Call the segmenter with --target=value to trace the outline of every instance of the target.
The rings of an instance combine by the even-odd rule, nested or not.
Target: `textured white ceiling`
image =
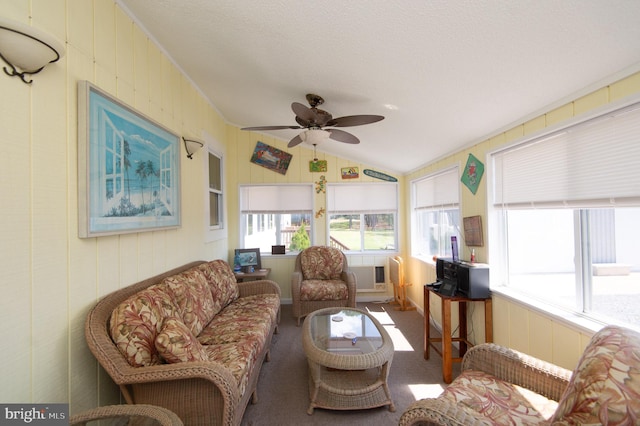
[[[317,149],[397,173],[406,173],[456,151],[588,87],[640,69],[640,1],[634,0],[321,0],[317,1],[291,0],[117,0],[140,23],[209,99],[229,123],[239,126],[296,125],[290,106],[294,101],[306,104],[305,93],[317,93],[327,101],[322,107],[335,117],[358,114],[383,114],[386,120],[365,126],[343,128],[361,139],[359,146],[330,141]],[[286,141],[298,134],[296,130],[282,130],[269,133]]]

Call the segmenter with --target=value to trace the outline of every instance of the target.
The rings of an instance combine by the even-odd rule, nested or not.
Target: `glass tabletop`
[[[329,352],[338,353],[342,355],[359,355],[377,351],[382,347],[383,341],[380,331],[369,315],[361,311],[337,308],[337,309],[316,314],[311,318],[310,329],[312,341],[317,348]]]

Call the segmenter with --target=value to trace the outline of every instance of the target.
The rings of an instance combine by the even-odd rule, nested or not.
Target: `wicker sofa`
[[[86,339],[90,350],[120,389],[127,404],[148,404],[165,408],[176,413],[186,425],[239,425],[249,400],[257,403],[256,386],[263,361],[268,360],[270,343],[280,318],[280,289],[276,282],[265,280],[237,283],[230,266],[223,259],[208,262],[198,260],[116,291],[103,298],[89,311],[85,326]]]
[[[439,397],[416,401],[404,412],[399,422],[400,426],[435,425],[498,425],[533,424],[566,426],[571,425],[640,425],[640,333],[618,326],[606,326],[592,337],[573,372],[516,351],[493,344],[481,344],[470,349],[463,358],[462,372]]]

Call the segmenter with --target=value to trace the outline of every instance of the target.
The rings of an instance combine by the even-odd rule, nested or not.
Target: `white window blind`
[[[454,168],[413,182],[413,191],[414,209],[426,209],[436,207],[456,207],[459,202],[459,196],[458,169]]]
[[[640,103],[626,108],[524,143],[493,155],[494,179],[494,205],[501,207],[520,208],[576,206],[592,206],[631,205],[640,203],[640,174],[638,168],[640,161]]]
[[[249,185],[240,187],[240,209],[242,214],[271,213],[292,213],[313,211],[313,187],[310,185]]]
[[[378,212],[387,212],[397,210],[397,183],[364,183],[362,184],[329,184],[327,187],[327,211],[331,213]]]

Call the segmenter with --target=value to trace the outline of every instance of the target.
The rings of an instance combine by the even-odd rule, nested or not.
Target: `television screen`
[[[260,260],[259,249],[237,249],[236,253],[239,259],[239,265],[242,267],[252,266],[256,267],[260,267]]]

